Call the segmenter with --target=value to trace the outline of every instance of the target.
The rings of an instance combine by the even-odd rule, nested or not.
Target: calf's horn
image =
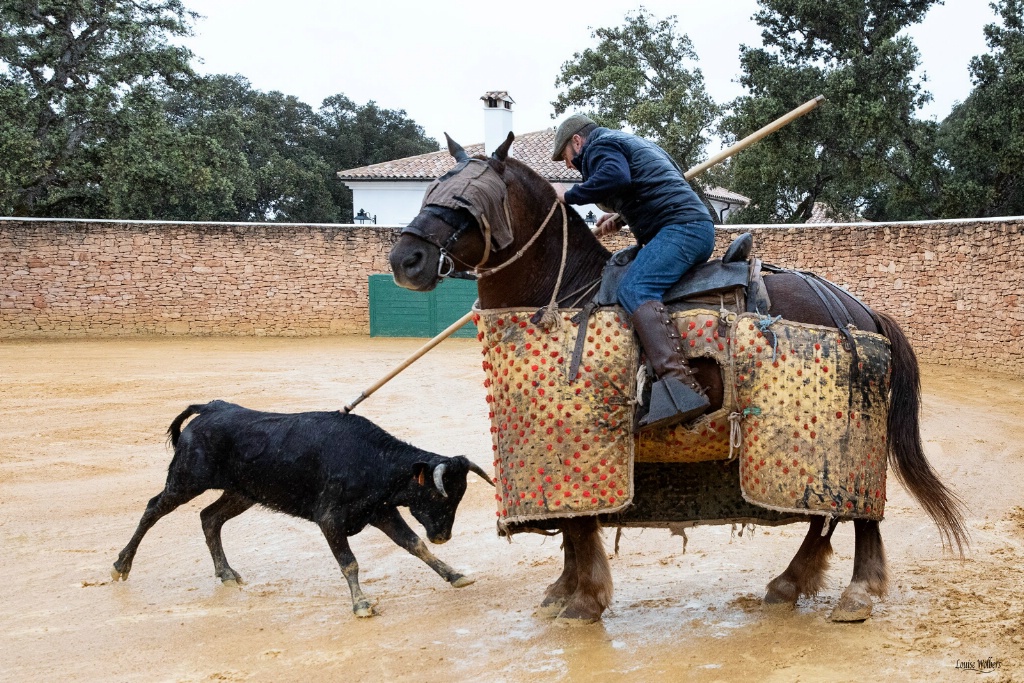
[[[496,485],[493,480],[491,475],[486,472],[478,465],[472,461],[468,461],[468,466],[471,471],[477,474],[490,484],[495,487]]]
[[[434,483],[437,489],[444,497],[448,497],[443,485],[443,474],[448,463],[443,463],[434,468],[433,477]]]

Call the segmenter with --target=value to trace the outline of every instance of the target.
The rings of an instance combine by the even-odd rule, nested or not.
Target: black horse
[[[508,156],[513,138],[512,133],[490,158],[479,157],[473,162],[458,144],[449,139],[449,151],[459,164],[449,175],[458,174],[470,164],[485,163],[504,181],[512,242],[499,249],[494,246],[490,229],[500,216],[473,216],[467,209],[431,205],[429,193],[424,207],[389,253],[396,283],[414,291],[430,291],[450,270],[475,270],[482,275],[477,282],[481,309],[512,308],[532,309],[547,305],[555,292],[581,292],[598,280],[610,255],[575,211],[566,211],[564,221],[553,187],[525,164]],[[887,426],[888,462],[895,475],[934,520],[946,543],[962,553],[968,541],[959,501],[938,478],[924,456],[919,429],[920,382],[917,358],[896,320],[883,313],[867,310],[839,287],[828,287],[845,305],[858,329],[883,334],[891,343],[891,378]],[[611,573],[595,516],[558,520],[562,532],[565,564],[562,574],[547,590],[539,612],[568,620],[591,621],[598,619],[610,602],[612,591]],[[814,595],[822,588],[831,550],[830,538],[840,518],[808,514],[809,530],[800,548],[786,570],[768,584],[765,604],[794,607],[799,597]],[[830,617],[838,621],[860,621],[871,615],[872,595],[880,597],[886,592],[888,577],[878,521],[855,519],[855,554],[853,576]],[[770,314],[790,321],[837,327],[822,297],[799,274],[782,272],[763,278],[771,301]],[[713,407],[722,403],[722,376],[715,363],[695,365],[701,385],[708,388]]]

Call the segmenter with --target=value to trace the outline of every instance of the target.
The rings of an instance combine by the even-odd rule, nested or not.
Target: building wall
[[[345,181],[346,186],[353,191],[353,212],[364,210],[371,216],[377,216],[377,225],[405,226],[419,213],[426,190],[430,183],[426,181]],[[740,206],[711,198],[711,203],[724,222],[730,211]],[[585,218],[591,211],[597,219],[605,212],[593,204],[569,207]],[[562,187],[567,190],[577,183],[561,183]]]
[[[372,216],[377,216],[377,225],[405,226],[418,214],[421,208],[424,195],[430,183],[426,181],[345,181],[346,186],[353,191],[353,211],[357,212],[362,209]],[[593,212],[595,219],[605,213],[594,204],[568,207],[578,212],[580,216],[585,218],[589,212]],[[566,190],[576,183],[561,183]]]
[[[394,227],[257,224],[218,224],[0,219],[0,339],[165,334],[220,335],[299,335],[364,334],[368,332],[368,274],[390,272],[386,257],[398,234]],[[718,254],[740,231],[754,232],[756,253],[767,262],[815,272],[844,287],[870,305],[893,315],[905,328],[923,361],[984,367],[1024,376],[1024,257],[1023,218],[891,224],[816,225],[795,227],[731,226],[719,229]],[[609,240],[609,247],[628,245],[626,234]]]
[[[429,184],[425,181],[405,181],[401,182],[366,181],[345,183],[353,192],[353,211],[357,213],[364,209],[368,214],[377,218],[377,225],[400,226],[407,225],[420,211],[424,194]]]

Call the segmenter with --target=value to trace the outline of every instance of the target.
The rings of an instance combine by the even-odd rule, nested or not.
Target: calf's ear
[[[426,473],[430,468],[429,464],[424,462],[418,462],[413,465],[413,477],[417,482],[419,486],[425,486]]]

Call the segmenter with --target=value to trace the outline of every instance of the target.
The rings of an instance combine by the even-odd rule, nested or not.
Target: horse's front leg
[[[832,519],[824,536],[825,517],[816,515],[811,517],[808,531],[798,551],[785,571],[769,583],[764,601],[765,606],[794,608],[800,595],[812,596],[818,593],[824,586],[824,577],[833,551],[830,540],[838,521]]]
[[[563,532],[573,549],[576,568],[576,587],[558,616],[559,622],[576,624],[596,622],[610,603],[613,589],[610,566],[603,545],[598,521],[595,517],[590,516],[566,520],[563,524]]]
[[[547,588],[544,599],[536,611],[536,615],[547,618],[554,618],[561,612],[576,589],[578,581],[578,572],[576,558],[576,553],[571,534],[567,532],[564,522],[561,526],[562,530],[562,547],[564,554],[563,570],[558,579]]]
[[[888,583],[888,576],[883,544],[880,533],[879,521],[855,520],[855,547],[854,568],[852,581],[844,591],[837,605],[829,617],[833,621],[842,622],[863,621],[871,615],[873,608],[872,595],[881,598],[886,594]]]

